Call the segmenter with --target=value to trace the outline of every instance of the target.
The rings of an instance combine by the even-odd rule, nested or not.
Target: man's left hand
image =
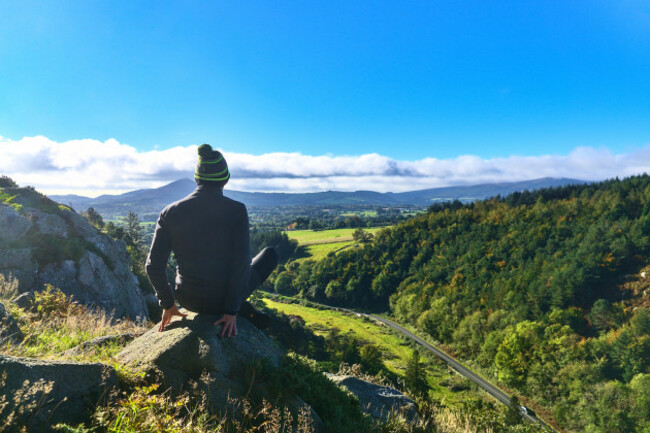
[[[164,309],[162,314],[162,318],[159,326],[158,331],[161,332],[164,330],[166,325],[170,323],[171,319],[175,316],[186,317],[188,314],[181,313],[175,304],[168,309]]]
[[[221,318],[214,323],[215,327],[216,326],[223,323],[223,328],[220,336],[225,336],[229,337],[237,335],[237,331],[236,320],[237,316],[235,315],[224,314]]]

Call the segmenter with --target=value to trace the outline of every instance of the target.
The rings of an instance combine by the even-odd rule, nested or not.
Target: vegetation
[[[104,221],[102,217],[93,207],[89,207],[86,211],[81,214],[84,217],[94,226],[99,229],[103,229],[105,225]]]
[[[145,323],[135,323],[127,319],[114,324],[110,318],[103,310],[96,310],[77,303],[58,289],[48,284],[43,291],[35,292],[35,300],[31,309],[23,310],[7,300],[0,299],[15,319],[18,325],[25,335],[24,341],[19,345],[14,345],[9,342],[0,347],[0,353],[7,355],[44,358],[58,358],[63,356],[63,352],[88,340],[106,335],[126,333],[143,333],[149,325]],[[78,360],[97,360],[97,356],[106,357],[120,349],[120,345],[113,345],[98,352],[90,351]]]
[[[454,386],[461,379],[437,361],[426,360],[406,342],[386,328],[367,320],[348,314],[298,303],[295,299],[283,298],[282,302],[264,297],[262,302],[273,309],[269,311],[274,317],[273,324],[266,332],[286,346],[294,347],[299,351],[314,351],[314,346],[321,347],[316,356],[322,361],[314,364],[314,368],[344,374],[350,374],[395,387],[411,394],[418,404],[418,421],[412,422],[394,413],[385,423],[375,426],[378,432],[447,432],[451,433],[482,432],[543,432],[542,427],[523,423],[512,424],[507,422],[508,410],[464,386]],[[345,359],[361,363],[356,365],[337,364]],[[372,371],[374,362],[378,362],[379,374]],[[311,330],[320,335],[304,338]],[[278,322],[292,325],[277,328]]]
[[[372,242],[361,248],[346,250],[317,262],[305,261],[291,270],[284,282],[285,289],[325,303],[385,311],[389,308],[396,319],[415,326],[516,391],[550,410],[559,424],[569,431],[614,432],[641,432],[650,421],[646,405],[650,388],[641,389],[650,374],[650,336],[647,331],[647,305],[637,299],[647,283],[638,282],[636,292],[620,289],[630,274],[638,274],[646,266],[650,247],[650,176],[644,175],[628,179],[520,193],[469,204],[455,202],[433,206],[429,212],[376,234]]]

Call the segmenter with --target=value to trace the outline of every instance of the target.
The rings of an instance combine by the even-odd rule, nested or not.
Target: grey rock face
[[[15,295],[32,289],[38,269],[36,262],[33,260],[30,248],[18,248],[14,249],[0,249],[0,293],[8,295]]]
[[[362,410],[376,419],[385,421],[392,410],[399,413],[409,420],[414,420],[417,415],[416,408],[414,401],[397,390],[391,387],[380,386],[367,381],[362,380],[353,376],[329,374],[327,372],[327,377],[341,387],[345,388],[359,399]]]
[[[15,320],[12,315],[8,312],[2,303],[0,303],[0,344],[2,344],[9,340],[18,343],[24,339],[24,335],[18,326]]]
[[[76,423],[84,421],[92,412],[95,407],[106,399],[112,390],[116,390],[118,386],[117,375],[113,369],[103,364],[37,360],[28,358],[19,358],[0,355],[0,380],[5,381],[0,388],[0,403],[0,419],[10,421],[10,428],[25,426],[29,432],[53,432],[52,426],[58,423]]]
[[[21,215],[10,206],[4,203],[0,203],[0,241],[11,242],[21,239],[33,225],[29,220],[29,219]]]
[[[45,284],[51,284],[78,302],[103,309],[115,317],[147,318],[149,313],[144,297],[140,290],[137,279],[130,270],[130,256],[123,241],[116,241],[100,232],[81,216],[64,207],[35,196],[34,192],[25,191],[16,197],[15,201],[21,203],[29,219],[22,216],[9,206],[0,204],[0,292],[12,297],[24,292],[41,290]],[[28,246],[20,248],[9,248],[17,239]],[[57,261],[51,261],[51,257],[62,257]]]
[[[66,222],[62,218],[57,215],[43,212],[38,210],[34,210],[29,213],[29,218],[37,227],[40,233],[46,234],[50,234],[65,238],[68,238],[68,228]]]
[[[273,341],[244,319],[238,318],[238,336],[229,338],[221,338],[217,333],[220,328],[212,325],[217,318],[213,316],[190,313],[187,318],[172,322],[164,332],[158,332],[156,326],[126,346],[117,356],[118,361],[134,371],[145,372],[152,378],[160,381],[175,392],[179,392],[187,386],[189,380],[206,383],[206,389],[209,399],[209,406],[212,411],[219,412],[226,410],[228,396],[236,398],[246,394],[246,383],[232,379],[239,374],[244,366],[261,359],[265,358],[273,365],[278,365],[282,352]]]

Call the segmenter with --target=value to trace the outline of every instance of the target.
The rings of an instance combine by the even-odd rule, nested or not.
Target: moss
[[[13,194],[6,192],[1,189],[0,190],[0,202],[7,204],[13,208],[15,210],[20,213],[22,213],[23,209],[22,205],[14,202],[15,198],[19,195],[17,194]]]

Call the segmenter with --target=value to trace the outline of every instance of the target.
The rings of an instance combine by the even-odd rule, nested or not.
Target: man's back
[[[211,185],[199,185],[193,193],[181,200],[171,204],[161,212],[157,225],[153,243],[147,263],[147,271],[155,287],[159,287],[163,284],[155,279],[159,278],[169,256],[169,251],[173,250],[178,264],[176,280],[177,297],[188,296],[201,298],[223,305],[223,312],[236,312],[239,306],[241,294],[245,292],[250,278],[250,265],[251,261],[248,218],[245,205],[223,196],[222,189]],[[158,293],[163,308],[168,308],[173,301],[171,287],[168,293]]]

